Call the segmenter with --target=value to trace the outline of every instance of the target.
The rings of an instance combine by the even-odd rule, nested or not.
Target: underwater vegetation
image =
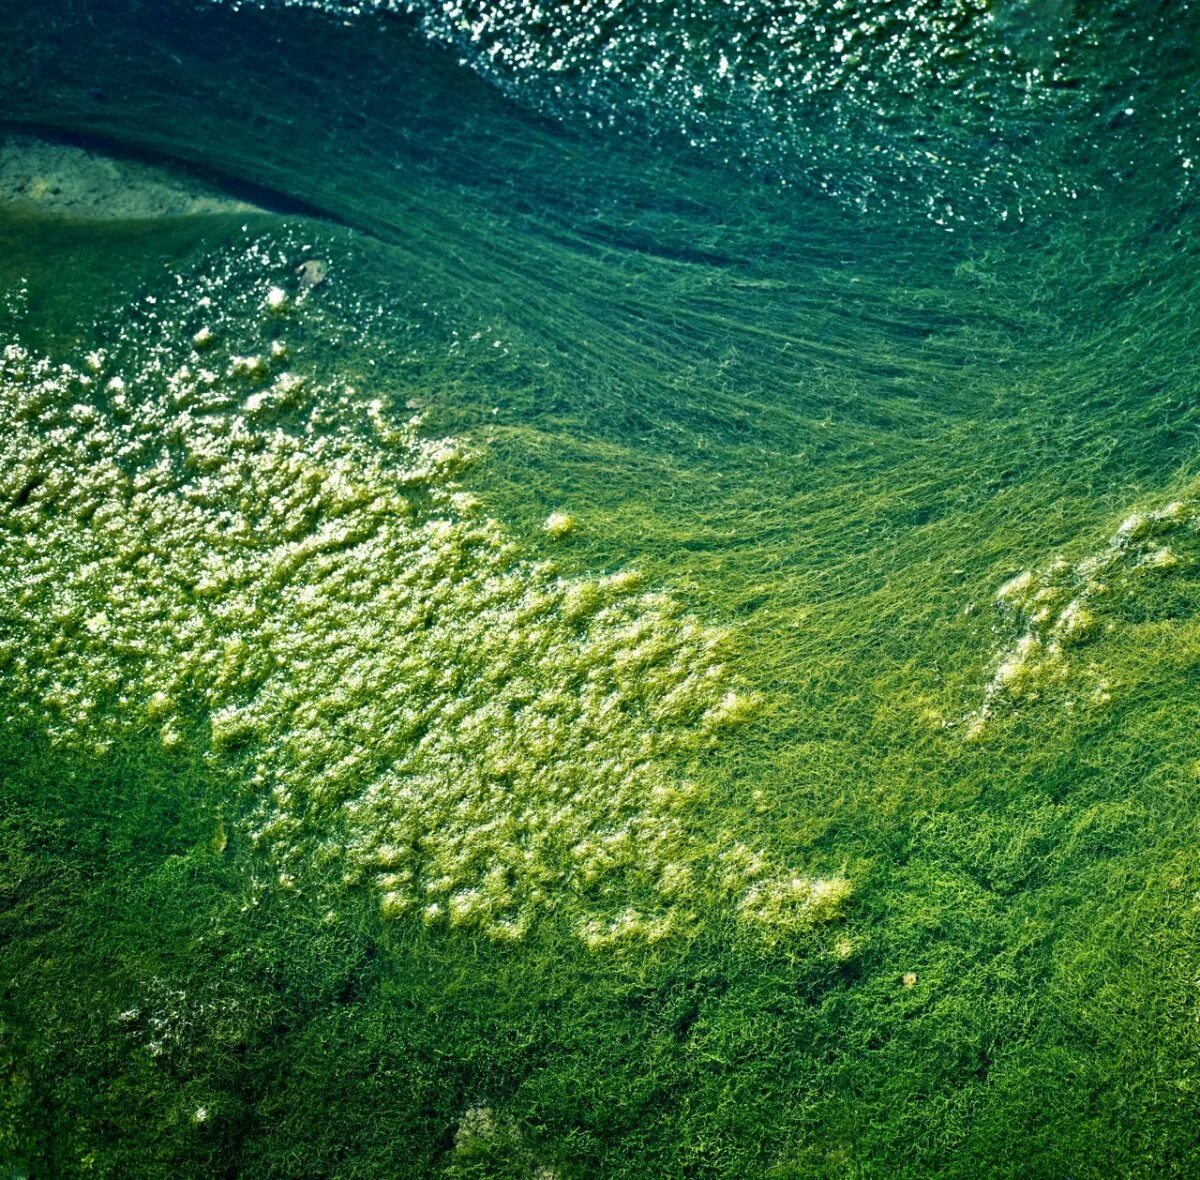
[[[800,932],[836,916],[849,884],[783,872],[755,849],[689,818],[705,800],[686,774],[686,758],[753,716],[755,701],[722,664],[723,633],[703,625],[628,569],[592,579],[560,577],[551,562],[520,561],[513,543],[454,477],[467,460],[453,439],[421,437],[419,415],[396,416],[368,391],[311,387],[287,340],[313,288],[276,282],[301,262],[254,241],[232,268],[176,274],[168,296],[148,295],[122,318],[121,338],[136,341],[137,369],[95,348],[72,367],[6,344],[0,378],[7,432],[2,447],[5,543],[3,661],[14,704],[8,724],[34,726],[58,745],[104,755],[123,732],[154,732],[168,752],[184,741],[181,711],[202,722],[204,759],[237,761],[264,804],[252,838],[272,848],[283,883],[312,870],[305,858],[328,858],[348,876],[373,876],[387,917],[413,914],[499,939],[520,940],[543,910],[567,914],[575,933],[594,949],[688,931],[721,893],[744,921],[775,935]],[[571,534],[571,517],[554,512],[543,527],[552,540]]]
[[[1200,703],[1200,447],[1195,19],[1193,4],[501,3],[0,2],[0,271],[0,1175],[147,1177],[1013,1177],[1190,1177],[1200,1171],[1200,861],[1196,857]]]
[[[1143,93],[1147,49],[1164,61],[1186,60],[1198,34],[1193,4],[1089,5],[974,0],[785,0],[635,4],[601,0],[555,5],[512,0],[284,0],[341,17],[406,13],[415,17],[423,33],[523,105],[616,134],[652,135],[762,174],[772,183],[815,189],[864,211],[896,206],[919,212],[948,232],[983,219],[1020,222],[1110,182],[1112,160],[1161,167],[1184,190],[1197,157],[1194,93],[1188,83],[1150,98]],[[1088,142],[1099,121],[1109,139],[1102,169],[1088,167]],[[1065,153],[1047,148],[1047,124],[1068,136]],[[275,0],[213,0],[217,3],[273,7]]]
[[[1037,572],[1025,570],[1005,583],[996,593],[996,604],[1004,615],[1024,625],[1023,633],[1003,654],[984,695],[984,702],[971,721],[968,736],[978,737],[1000,702],[1015,703],[1035,697],[1048,682],[1069,680],[1073,673],[1066,653],[1094,638],[1099,628],[1115,629],[1103,607],[1106,598],[1138,596],[1140,581],[1175,570],[1184,559],[1191,566],[1192,557],[1181,558],[1166,542],[1177,532],[1186,543],[1198,530],[1200,521],[1191,503],[1177,500],[1147,513],[1135,512],[1122,521],[1104,548],[1072,564],[1060,556]],[[1105,705],[1112,699],[1108,684],[1097,675],[1089,697],[1094,704]],[[1077,697],[1068,695],[1063,705],[1074,708]],[[1099,666],[1092,662],[1088,669],[1095,674]]]

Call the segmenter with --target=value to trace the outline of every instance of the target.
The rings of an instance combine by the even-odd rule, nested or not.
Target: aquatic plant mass
[[[1200,1171],[1200,749],[1200,422],[1196,386],[1200,24],[1193,6],[777,3],[427,3],[423,0],[82,0],[37,6],[0,1],[0,1175],[11,1177],[1189,1177]]]

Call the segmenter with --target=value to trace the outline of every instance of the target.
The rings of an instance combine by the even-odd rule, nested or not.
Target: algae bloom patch
[[[531,557],[458,484],[465,452],[455,440],[424,437],[419,418],[393,416],[387,389],[371,397],[308,372],[285,336],[306,312],[307,289],[294,292],[293,259],[254,245],[215,278],[190,277],[128,331],[113,356],[99,348],[78,365],[55,363],[12,343],[0,363],[0,401],[10,425],[1,442],[0,649],[11,721],[36,725],[62,746],[101,755],[124,740],[156,740],[167,752],[195,742],[208,760],[254,790],[254,838],[285,886],[302,888],[311,870],[375,883],[384,914],[515,941],[551,914],[594,950],[658,940],[689,930],[712,903],[772,940],[808,931],[838,915],[850,886],[778,867],[723,821],[704,817],[708,790],[688,766],[754,713],[757,697],[731,675],[721,655],[730,638],[627,572],[570,579]]]
[[[1008,580],[996,592],[995,601],[1000,617],[1018,633],[1003,648],[980,705],[967,719],[966,737],[979,738],[996,715],[1021,703],[1036,700],[1043,689],[1056,684],[1064,687],[1064,703],[1069,711],[1080,702],[1103,706],[1111,700],[1110,686],[1095,661],[1080,669],[1070,659],[1074,649],[1095,639],[1102,632],[1101,613],[1114,598],[1134,596],[1147,578],[1177,570],[1183,560],[1168,542],[1173,538],[1191,548],[1200,523],[1193,500],[1174,500],[1150,512],[1135,512],[1126,517],[1101,548],[1073,563],[1059,556],[1038,570],[1025,570]]]

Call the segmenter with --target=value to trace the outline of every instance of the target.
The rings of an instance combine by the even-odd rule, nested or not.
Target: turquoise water
[[[0,924],[0,1158],[12,1176],[1188,1176],[1196,1170],[1196,560],[1195,16],[1190,5],[491,5],[81,3],[0,7],[0,111],[7,126],[57,143],[65,177],[83,156],[165,165],[243,205],[148,217],[131,165],[114,165],[130,192],[65,207],[46,164],[0,212],[0,546]]]

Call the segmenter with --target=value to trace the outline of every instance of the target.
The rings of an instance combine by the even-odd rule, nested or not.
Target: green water
[[[634,9],[550,69],[550,24],[503,4],[481,40],[420,4],[430,44],[406,14],[81,2],[0,6],[0,112],[7,123],[193,166],[275,211],[91,222],[10,205],[0,210],[0,547],[0,1159],[11,1176],[1014,1176],[1192,1176],[1200,1165],[1197,821],[1200,499],[1197,495],[1193,13],[1183,6],[966,5],[933,30],[883,4],[849,81],[842,50],[754,39],[755,10]],[[727,74],[797,64],[781,98],[713,89],[718,50],[742,33]],[[662,88],[637,73],[652,43],[679,69]],[[843,8],[768,6],[845,26]],[[315,258],[328,277],[309,287],[296,267]]]

